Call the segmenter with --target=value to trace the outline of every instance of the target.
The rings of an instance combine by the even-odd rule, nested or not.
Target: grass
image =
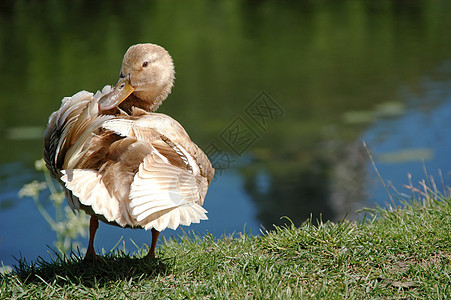
[[[143,259],[146,250],[131,256],[120,251],[102,256],[99,261],[92,264],[81,261],[79,252],[66,257],[55,254],[50,262],[41,259],[31,264],[22,259],[12,272],[0,277],[0,298],[26,299],[97,298],[130,299],[168,298],[173,299],[196,298],[224,298],[231,299],[254,298],[276,299],[305,298],[424,298],[443,299],[451,297],[451,198],[434,195],[418,200],[413,200],[400,207],[367,211],[367,217],[361,222],[342,221],[338,223],[320,222],[316,226],[309,220],[298,228],[294,226],[278,227],[260,237],[242,234],[215,239],[210,235],[201,237],[189,233],[178,240],[166,240],[159,250],[160,259]]]

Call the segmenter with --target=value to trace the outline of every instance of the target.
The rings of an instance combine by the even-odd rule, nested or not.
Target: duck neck
[[[158,109],[161,104],[167,97],[171,90],[172,86],[172,81],[171,84],[166,85],[159,89],[153,89],[149,91],[137,91],[130,95],[127,100],[122,102],[119,106],[120,108],[129,114],[131,114],[132,108],[135,107],[142,109],[148,112],[152,112]]]

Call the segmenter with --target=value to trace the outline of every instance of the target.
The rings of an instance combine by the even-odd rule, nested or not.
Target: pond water
[[[155,1],[120,2],[108,1],[64,3],[60,1],[16,1],[0,5],[0,80],[3,88],[0,97],[0,261],[7,265],[15,263],[13,256],[34,260],[39,256],[47,257],[48,245],[53,246],[55,235],[37,209],[31,198],[18,198],[18,192],[23,185],[34,180],[43,181],[43,175],[34,169],[34,162],[42,156],[42,136],[49,114],[59,107],[62,97],[72,95],[82,89],[93,91],[116,82],[123,54],[130,45],[141,42],[152,42],[164,46],[173,57],[176,69],[175,89],[159,110],[178,120],[198,145],[208,152],[217,170],[205,203],[210,220],[182,229],[202,234],[208,231],[215,236],[243,232],[259,234],[261,229],[271,230],[272,225],[286,223],[285,215],[297,225],[309,218],[338,221],[344,217],[361,218],[356,210],[377,205],[385,206],[390,200],[375,171],[363,144],[365,140],[384,181],[404,193],[410,193],[402,186],[409,183],[408,174],[414,184],[430,175],[449,184],[451,165],[451,34],[451,2],[447,1],[268,1],[232,1],[201,1],[194,3]],[[132,240],[139,246],[150,243],[150,233],[142,230],[126,230],[101,224],[96,239],[96,248],[110,250],[122,237],[127,250],[135,250]],[[51,215],[55,209],[43,195],[39,200]],[[162,232],[166,238],[184,233],[179,229]],[[87,238],[80,238],[81,244],[86,248]],[[244,135],[238,136],[231,134],[242,131]]]

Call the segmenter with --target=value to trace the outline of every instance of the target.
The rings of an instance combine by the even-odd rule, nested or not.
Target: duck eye
[[[142,65],[143,68],[144,66],[144,68],[148,66],[148,61],[144,61]]]

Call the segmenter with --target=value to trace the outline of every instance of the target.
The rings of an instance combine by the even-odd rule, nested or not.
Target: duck
[[[62,186],[69,206],[75,211],[83,211],[90,216],[88,246],[84,261],[94,261],[98,259],[94,247],[94,238],[100,222],[127,228],[151,229],[152,239],[147,257],[155,257],[155,249],[160,232],[168,228],[175,229],[182,225],[186,226],[208,219],[207,212],[203,206],[209,185],[214,175],[214,169],[207,156],[191,139],[180,123],[167,115],[155,112],[170,93],[174,83],[175,75],[173,60],[167,51],[159,45],[147,43],[130,46],[123,58],[118,82],[114,87],[108,85],[94,94],[83,90],[70,97],[63,98],[59,109],[50,115],[47,128],[44,134],[44,159],[49,172]]]

